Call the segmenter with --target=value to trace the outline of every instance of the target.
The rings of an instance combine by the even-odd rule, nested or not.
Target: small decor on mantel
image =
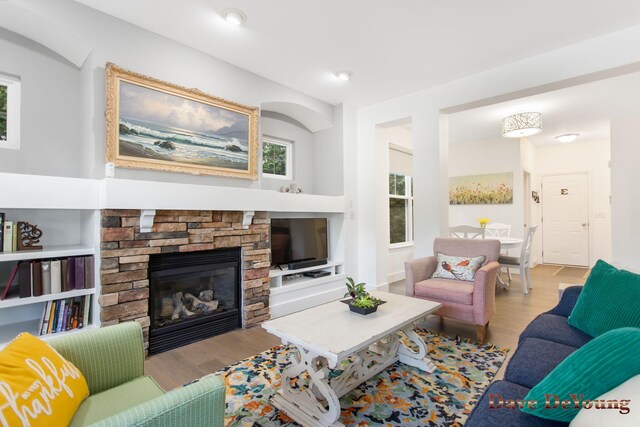
[[[353,278],[347,277],[348,282],[346,284],[348,292],[344,295],[352,298],[343,300],[341,302],[348,304],[351,311],[359,314],[366,315],[377,311],[377,307],[386,302],[372,296],[365,289],[365,283],[360,283],[356,284]]]
[[[296,194],[303,193],[303,191],[296,183],[292,183],[287,186],[283,186],[280,188],[280,192]]]
[[[33,225],[28,222],[18,221],[18,229],[17,250],[39,250],[43,249],[42,245],[38,245],[43,234],[42,230],[41,230],[35,225]]]

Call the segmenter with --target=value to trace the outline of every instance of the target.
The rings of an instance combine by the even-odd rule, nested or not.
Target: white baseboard
[[[387,279],[387,283],[392,283],[405,279],[405,272],[403,271],[399,271],[394,273],[388,274]]]
[[[389,292],[389,283],[383,283],[375,286],[374,290],[380,291]]]

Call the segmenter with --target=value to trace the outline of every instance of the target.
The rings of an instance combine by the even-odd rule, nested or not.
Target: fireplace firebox
[[[194,252],[157,254],[151,255],[149,262],[149,284],[150,288],[149,305],[151,324],[149,334],[149,354],[155,354],[236,329],[241,327],[240,290],[242,277],[241,272],[241,255],[240,248],[233,248]]]

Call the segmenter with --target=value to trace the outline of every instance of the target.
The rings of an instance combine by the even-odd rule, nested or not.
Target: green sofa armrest
[[[149,401],[125,411],[93,424],[89,427],[156,427],[175,426],[204,427],[223,427],[224,423],[225,403],[225,395],[226,387],[224,381],[219,377],[211,375],[203,378],[199,381],[171,391],[162,396]]]
[[[104,391],[144,375],[144,351],[141,325],[137,322],[128,322],[103,328],[76,332],[72,334],[48,339],[47,343],[57,350],[63,357],[70,361],[81,371],[88,383],[89,391],[91,395]]]

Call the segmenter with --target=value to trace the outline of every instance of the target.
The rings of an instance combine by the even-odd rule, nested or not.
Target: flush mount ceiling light
[[[569,133],[571,134],[566,134],[560,135],[555,137],[555,139],[562,143],[570,143],[576,140],[576,138],[580,135],[576,133]]]
[[[348,81],[352,77],[353,73],[349,71],[341,71],[336,73],[336,76],[339,80],[344,81]]]
[[[240,26],[245,22],[247,18],[245,14],[241,11],[237,9],[231,8],[223,10],[222,15],[225,20],[229,23],[236,26]]]
[[[503,137],[512,138],[517,138],[529,136],[539,133],[542,129],[542,114],[537,112],[523,112],[525,113],[520,113],[504,118],[502,122],[502,133]]]

